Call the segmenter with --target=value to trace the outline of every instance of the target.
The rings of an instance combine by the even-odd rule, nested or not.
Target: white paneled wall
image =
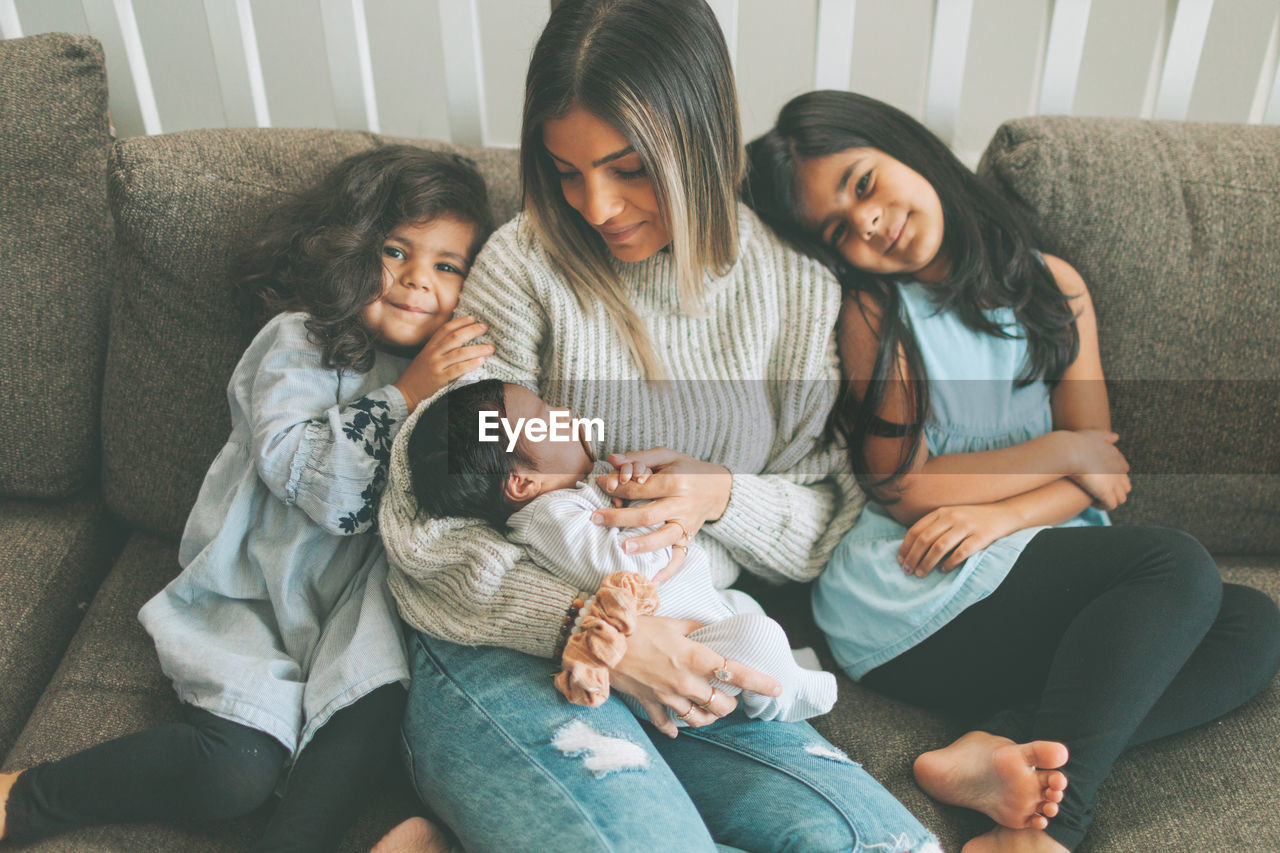
[[[748,138],[762,132],[787,98],[812,88],[851,88],[889,101],[924,121],[972,163],[1001,120],[1035,113],[1118,116],[1280,124],[1280,4],[1271,0],[709,0],[730,39]],[[226,126],[340,127],[505,146],[518,142],[524,70],[534,42],[550,11],[550,0],[0,0],[0,34],[7,38],[49,31],[88,32],[103,41],[107,56],[113,118],[121,136]]]

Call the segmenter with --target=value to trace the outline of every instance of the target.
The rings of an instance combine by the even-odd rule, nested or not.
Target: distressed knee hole
[[[857,853],[870,853],[874,851],[878,853],[944,853],[942,848],[935,840],[930,840],[919,846],[913,846],[910,838],[906,835],[902,834],[890,840],[878,843],[860,844],[856,849]]]
[[[805,752],[812,755],[841,763],[857,764],[842,751],[830,746],[823,744],[810,744],[805,747]]]
[[[586,769],[599,778],[615,772],[647,769],[650,764],[650,755],[639,745],[626,739],[600,734],[582,719],[575,719],[561,727],[556,733],[551,744],[567,757],[581,757]]]

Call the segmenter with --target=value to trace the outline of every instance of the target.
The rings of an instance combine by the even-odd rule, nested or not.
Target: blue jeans
[[[412,682],[402,732],[418,796],[455,830],[468,850],[605,851],[713,851],[718,843],[747,851],[869,851],[895,853],[939,851],[936,840],[892,795],[806,723],[750,721],[738,711],[708,727],[682,730],[674,741],[641,722],[616,698],[595,709],[569,705],[551,686],[553,663],[504,649],[463,647],[417,633],[410,640]]]

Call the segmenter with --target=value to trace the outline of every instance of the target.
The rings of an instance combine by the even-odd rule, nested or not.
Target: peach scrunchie
[[[659,603],[655,583],[635,572],[615,572],[604,579],[595,595],[583,606],[577,619],[577,630],[568,638],[562,657],[562,670],[555,676],[554,685],[571,703],[593,707],[603,704],[609,696],[610,669],[621,661],[626,651],[626,639],[634,630],[637,617],[655,612]]]

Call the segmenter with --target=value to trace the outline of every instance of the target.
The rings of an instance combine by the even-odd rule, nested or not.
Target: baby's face
[[[519,452],[533,463],[533,470],[537,477],[540,494],[558,489],[571,488],[578,482],[588,477],[595,462],[595,455],[585,434],[581,429],[577,438],[573,438],[571,427],[568,440],[553,440],[549,437],[539,441],[530,439],[528,433],[522,429],[517,445]],[[506,383],[504,387],[504,406],[507,420],[513,430],[520,418],[526,419],[526,424],[536,419],[550,424],[553,411],[571,415],[567,409],[551,407],[537,395],[520,385]]]

